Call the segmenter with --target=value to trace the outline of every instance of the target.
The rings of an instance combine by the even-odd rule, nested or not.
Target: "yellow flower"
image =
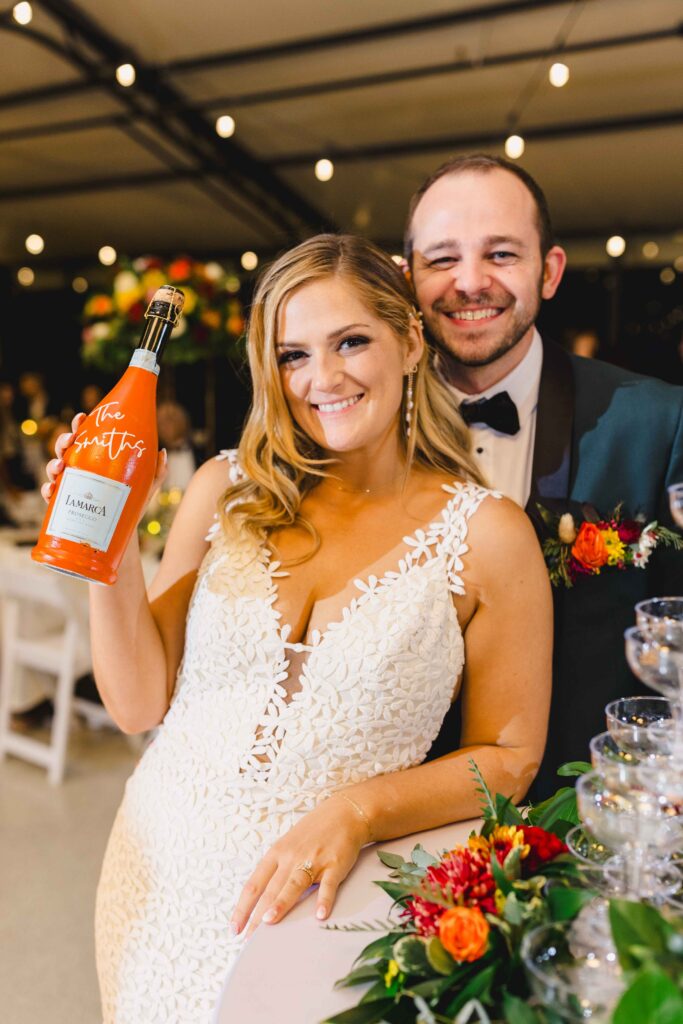
[[[198,297],[196,292],[188,286],[184,285],[181,287],[185,297],[183,311],[185,315],[191,315],[197,305]]]
[[[492,849],[503,850],[507,854],[513,847],[521,847],[520,857],[525,858],[529,851],[529,847],[524,841],[524,834],[522,830],[513,825],[496,825],[488,837],[476,835],[471,835],[468,840],[469,848],[473,851],[478,851],[488,854]]]
[[[625,545],[621,540],[617,531],[611,528],[601,530],[607,554],[607,564],[612,566],[620,563],[624,561],[625,553]]]
[[[494,895],[495,904],[497,913],[501,915],[503,911],[506,900],[506,897],[500,889],[496,888]]]
[[[385,987],[390,989],[393,979],[397,977],[399,973],[399,968],[397,963],[394,959],[390,959],[387,970],[384,976]]]

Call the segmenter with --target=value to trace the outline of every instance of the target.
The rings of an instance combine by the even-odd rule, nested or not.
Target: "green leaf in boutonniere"
[[[593,770],[592,766],[589,762],[581,761],[571,761],[560,766],[557,770],[557,775],[564,777],[577,777]]]

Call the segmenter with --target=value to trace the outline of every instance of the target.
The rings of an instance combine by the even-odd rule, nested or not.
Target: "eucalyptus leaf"
[[[386,957],[387,958],[391,957],[393,946],[396,940],[406,933],[401,931],[399,932],[391,932],[378,939],[374,940],[363,949],[356,959],[356,962],[369,959]]]
[[[439,860],[434,856],[423,848],[421,844],[417,844],[414,848],[411,854],[411,858],[414,864],[421,868],[425,868],[439,864]]]
[[[363,965],[353,969],[353,970],[343,978],[336,982],[334,988],[338,989],[376,981],[378,972],[376,965]]]
[[[380,861],[386,866],[393,869],[400,868],[406,864],[405,860],[401,855],[389,852],[390,851],[377,851],[377,855]]]

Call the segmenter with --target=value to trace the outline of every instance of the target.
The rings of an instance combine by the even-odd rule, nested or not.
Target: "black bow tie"
[[[517,408],[507,391],[502,391],[487,399],[481,399],[477,401],[462,402],[459,411],[467,425],[483,423],[497,431],[509,435],[514,435],[519,432],[520,426]]]

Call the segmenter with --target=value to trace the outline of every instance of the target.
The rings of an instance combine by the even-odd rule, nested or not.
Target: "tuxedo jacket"
[[[554,511],[581,514],[581,505],[590,504],[602,515],[607,515],[621,502],[624,518],[640,516],[671,526],[666,486],[683,481],[683,389],[600,362],[570,355],[553,342],[544,341],[544,354],[538,401],[531,492],[527,510],[542,541],[545,528],[536,508],[538,502]],[[553,589],[554,617],[553,691],[546,753],[531,795],[541,800],[563,783],[556,775],[557,767],[569,760],[589,760],[589,739],[605,729],[604,705],[617,697],[649,693],[630,672],[624,656],[624,630],[635,622],[634,604],[651,596],[683,594],[683,554],[661,546],[652,556],[646,568],[605,569],[598,575],[579,578],[572,589]],[[459,714],[457,706],[446,720],[429,756],[435,757],[455,748]]]

